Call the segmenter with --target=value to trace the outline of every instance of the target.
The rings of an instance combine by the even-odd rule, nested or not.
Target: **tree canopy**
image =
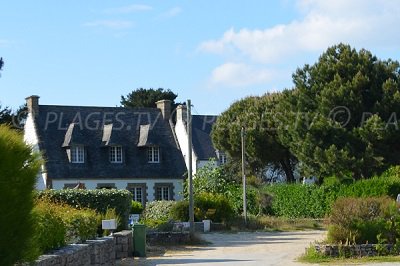
[[[2,56],[0,59],[0,70],[2,70],[4,63]]]
[[[346,177],[359,179],[369,177],[384,170],[389,166],[400,163],[400,134],[397,115],[400,111],[400,70],[398,61],[386,60],[379,60],[368,51],[363,49],[358,51],[345,44],[340,44],[328,48],[314,65],[306,65],[293,73],[294,89],[284,91],[282,99],[279,103],[279,112],[284,113],[285,120],[281,123],[278,131],[279,139],[299,160],[304,174],[316,176],[321,179],[326,176]]]
[[[245,126],[246,152],[247,162],[252,174],[258,175],[264,171],[267,165],[271,165],[284,171],[288,181],[294,181],[293,170],[293,163],[294,158],[291,154],[288,148],[284,147],[278,139],[274,117],[277,115],[275,107],[281,96],[278,94],[268,94],[261,97],[248,97],[234,103],[218,117],[217,121],[213,128],[212,135],[213,142],[216,148],[223,150],[229,154],[233,161],[240,161],[241,155],[241,128]]]
[[[11,108],[7,107],[7,106],[3,108],[1,104],[0,105],[0,125],[5,124],[9,126],[14,129],[22,130],[24,125],[25,120],[27,115],[27,108],[26,104],[19,107],[17,111],[13,112]]]
[[[179,103],[175,103],[175,99],[179,96],[170,90],[165,90],[161,88],[157,89],[148,89],[140,88],[130,92],[126,97],[121,95],[121,105],[125,107],[135,108],[136,107],[156,107],[156,102],[160,100],[171,100],[173,108]]]

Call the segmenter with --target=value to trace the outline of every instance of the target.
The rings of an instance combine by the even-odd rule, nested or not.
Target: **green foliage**
[[[132,200],[130,213],[133,214],[141,214],[143,212],[144,208],[142,204],[140,202]]]
[[[189,201],[187,200],[177,201],[176,203],[171,209],[171,210],[170,214],[172,219],[175,221],[185,222],[189,220]]]
[[[156,108],[156,102],[160,100],[170,100],[175,107],[175,102],[174,102],[178,95],[174,93],[170,90],[165,90],[161,88],[157,89],[148,89],[140,88],[130,92],[126,97],[121,95],[121,105],[125,107],[135,108],[138,107],[151,107]]]
[[[215,194],[204,192],[198,194],[194,199],[195,213],[195,217],[200,221],[205,219],[209,219],[215,222],[225,222],[230,220],[234,215],[234,211],[228,199],[223,195],[219,194]]]
[[[400,236],[399,228],[400,214],[394,200],[387,197],[374,198],[341,198],[336,201],[332,209],[330,217],[330,226],[328,232],[328,241],[332,243],[355,243],[359,244],[370,243],[378,243],[378,237],[387,239],[387,243],[395,244]]]
[[[144,209],[143,215],[146,220],[155,220],[168,221],[171,217],[170,215],[172,207],[177,203],[174,201],[154,201],[146,204],[145,211]]]
[[[216,168],[212,162],[211,162],[198,170],[193,181],[194,193],[196,195],[205,192],[224,195],[228,199],[236,214],[241,214],[243,211],[243,188],[241,184],[236,182],[233,180],[229,180],[225,173],[225,168],[220,166]],[[246,192],[248,212],[252,214],[257,214],[266,213],[270,203],[265,201],[265,195],[257,189],[249,185]],[[186,187],[187,183],[185,182],[184,190],[187,191]],[[187,198],[187,192],[184,197]]]
[[[15,132],[6,126],[0,124],[0,222],[1,234],[0,241],[0,265],[13,265],[16,261],[22,257],[22,251],[28,248],[30,239],[33,233],[34,223],[31,213],[33,206],[33,193],[36,176],[39,170],[40,164],[37,154],[32,154],[32,149],[23,142],[21,135]]]
[[[245,131],[247,172],[254,175],[259,174],[267,165],[271,165],[284,171],[289,182],[294,181],[293,172],[293,164],[295,160],[288,148],[282,145],[277,133],[279,114],[275,107],[282,97],[277,93],[275,94],[267,94],[261,97],[248,97],[240,100],[234,103],[225,111],[219,116],[213,127],[212,133],[212,137],[215,147],[224,151],[230,155],[231,161],[240,161],[241,157],[241,128],[245,126]]]
[[[96,233],[98,225],[100,222],[100,217],[94,210],[88,209],[76,209],[68,205],[52,203],[46,200],[38,200],[34,208],[33,213],[35,224],[34,229],[34,233],[30,240],[30,244],[28,248],[24,250],[24,254],[23,259],[26,261],[31,261],[35,259],[40,255],[52,249],[58,248],[71,243],[79,243],[96,237]]]
[[[306,217],[313,218],[321,218],[329,214],[332,206],[336,199],[342,197],[371,197],[388,196],[395,199],[400,192],[400,178],[394,174],[399,167],[389,169],[380,176],[364,180],[360,180],[350,184],[340,184],[336,178],[328,178],[324,184],[320,186],[314,185],[290,184],[278,184],[265,187],[265,191],[272,195],[272,204],[270,210],[270,214],[281,216],[296,218]]]
[[[218,194],[205,192],[202,192],[195,195],[194,200],[194,211],[195,221],[201,221],[207,219],[209,219],[215,222],[226,222],[233,218],[235,214],[234,210],[228,199],[222,194]],[[173,220],[180,221],[189,221],[189,202],[185,200],[176,203],[171,209],[170,215]]]
[[[363,49],[357,51],[344,43],[328,48],[314,65],[307,65],[293,73],[294,89],[283,92],[283,97],[277,108],[285,115],[278,132],[280,141],[288,147],[301,163],[301,171],[307,176],[315,176],[321,179],[326,176],[334,176],[359,179],[370,177],[388,167],[400,163],[400,154],[398,146],[398,140],[400,136],[396,115],[400,110],[400,70],[398,61],[386,60],[379,60],[368,51]]]
[[[79,209],[80,208],[90,208],[103,215],[110,208],[114,208],[118,216],[122,217],[118,229],[122,229],[127,228],[128,224],[129,212],[131,209],[132,199],[132,195],[128,190],[105,189],[88,190],[78,189],[65,189],[63,190],[47,190],[38,192],[39,198],[45,198],[54,202],[65,203]]]
[[[324,217],[327,211],[327,198],[330,198],[332,191],[334,194],[334,189],[331,187],[324,189],[326,187],[319,187],[315,185],[285,184],[279,184],[266,187],[266,191],[272,195],[273,199],[271,209],[273,215],[282,216],[292,218],[301,218],[305,217],[312,218],[317,218]]]

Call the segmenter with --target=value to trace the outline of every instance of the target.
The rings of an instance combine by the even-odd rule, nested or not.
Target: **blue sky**
[[[291,74],[306,63],[314,63],[326,48],[340,42],[347,43],[358,49],[365,48],[382,59],[400,60],[400,6],[397,0],[340,0],[224,1],[125,1],[121,0],[107,1],[92,0],[80,1],[4,1],[0,5],[0,56],[6,62],[0,78],[0,101],[2,105],[16,108],[23,103],[26,96],[38,94],[42,104],[107,106],[119,105],[120,97],[137,88],[161,88],[170,89],[179,95],[177,101],[192,100],[195,114],[217,114],[225,110],[232,102],[249,95],[261,95],[269,91],[281,90],[292,86]]]

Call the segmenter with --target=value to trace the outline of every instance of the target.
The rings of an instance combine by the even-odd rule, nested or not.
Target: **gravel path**
[[[325,236],[326,232],[322,231],[299,231],[297,232],[251,232],[229,233],[217,233],[203,234],[201,238],[213,244],[205,246],[193,247],[189,247],[179,250],[168,250],[164,255],[145,258],[139,258],[123,260],[116,264],[120,266],[131,265],[194,265],[198,266],[207,265],[283,265],[287,266],[294,265],[304,265],[295,261],[298,256],[300,256],[309,245],[316,240],[322,240]]]

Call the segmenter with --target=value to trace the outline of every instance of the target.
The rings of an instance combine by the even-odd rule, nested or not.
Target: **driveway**
[[[116,265],[195,265],[197,266],[208,265],[283,265],[287,266],[294,265],[304,265],[295,261],[298,256],[300,256],[311,243],[317,240],[321,240],[325,237],[326,231],[298,231],[296,232],[251,232],[229,233],[215,233],[203,234],[201,237],[212,244],[205,246],[191,247],[175,250],[169,250],[163,255],[145,258],[138,258],[121,261]]]

